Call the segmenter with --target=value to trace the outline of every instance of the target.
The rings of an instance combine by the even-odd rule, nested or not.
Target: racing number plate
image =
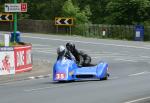
[[[65,74],[61,73],[57,73],[56,75],[56,79],[60,79],[58,80],[63,79],[65,78]]]

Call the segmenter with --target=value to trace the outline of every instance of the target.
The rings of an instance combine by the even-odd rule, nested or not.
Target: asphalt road
[[[109,66],[110,77],[107,81],[89,80],[68,83],[56,83],[52,82],[51,78],[35,79],[20,81],[13,82],[2,84],[0,84],[0,103],[59,103],[101,103],[149,103],[150,101],[150,53],[150,44],[148,43],[127,41],[111,40],[87,38],[72,36],[74,37],[68,36],[60,36],[50,35],[32,34],[27,33],[22,35],[22,41],[29,42],[33,43],[33,60],[39,59],[47,61],[53,64],[56,59],[56,50],[59,45],[64,45],[68,42],[74,42],[77,48],[86,52],[92,57],[93,63],[97,63],[102,60],[108,62]],[[49,70],[52,70],[51,66]]]

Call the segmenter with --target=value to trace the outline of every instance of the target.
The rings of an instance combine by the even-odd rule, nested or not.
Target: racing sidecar
[[[84,67],[78,67],[75,61],[73,60],[68,59],[65,57],[61,58],[63,59],[58,59],[55,63],[53,67],[53,81],[71,81],[80,80],[86,78],[93,78],[103,80],[107,80],[108,76],[109,76],[108,71],[108,64],[104,62],[100,62],[100,63],[94,66]]]

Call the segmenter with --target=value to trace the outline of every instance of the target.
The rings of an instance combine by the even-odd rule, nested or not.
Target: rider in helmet
[[[65,57],[69,59],[74,59],[74,56],[62,45],[60,45],[57,49],[57,53],[58,55],[57,60],[63,58],[61,57]]]
[[[65,57],[69,58],[69,54],[67,54],[67,52],[66,48],[62,45],[57,48],[57,53],[58,55],[57,60],[60,59],[65,56]]]
[[[67,43],[66,46],[67,50],[75,57],[77,63],[81,62],[80,61],[79,51],[76,49],[74,44],[72,43]]]
[[[91,64],[90,65],[91,61],[91,57],[81,51],[77,50],[75,46],[75,44],[71,43],[67,43],[66,46],[67,50],[71,52],[71,54],[75,57],[76,63],[77,61],[78,66],[90,66]]]

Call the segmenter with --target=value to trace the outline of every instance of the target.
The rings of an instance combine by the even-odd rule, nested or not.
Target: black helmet
[[[75,44],[69,42],[66,44],[66,48],[71,51],[73,51],[75,48]]]

